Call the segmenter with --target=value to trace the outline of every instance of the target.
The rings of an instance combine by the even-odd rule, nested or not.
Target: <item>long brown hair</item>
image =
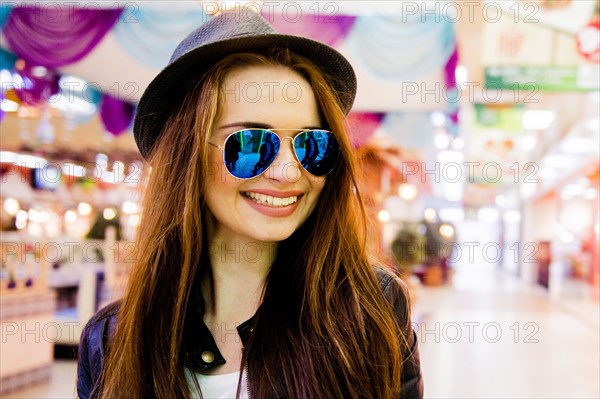
[[[266,282],[263,301],[256,314],[254,332],[244,350],[242,366],[247,367],[251,398],[391,398],[399,395],[403,351],[406,341],[376,280],[366,248],[365,213],[356,182],[357,167],[344,124],[344,115],[328,82],[335,77],[326,76],[307,60],[283,48],[264,54],[242,53],[229,56],[214,65],[206,75],[191,82],[180,106],[171,112],[167,123],[151,154],[152,170],[149,177],[137,239],[137,261],[119,311],[117,329],[110,343],[97,394],[103,398],[189,398],[191,393],[185,375],[184,335],[187,316],[193,307],[203,308],[203,300],[198,295],[197,279],[209,266],[203,217],[205,181],[210,168],[203,160],[208,159],[207,137],[218,115],[226,75],[235,68],[252,65],[284,65],[301,74],[312,86],[325,124],[336,134],[342,158],[329,176],[312,215],[290,238],[281,242]]]

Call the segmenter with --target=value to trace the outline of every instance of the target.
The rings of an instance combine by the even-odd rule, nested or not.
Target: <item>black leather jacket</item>
[[[120,300],[100,310],[87,324],[81,336],[79,348],[78,374],[77,387],[79,398],[84,399],[90,398],[96,386],[103,367],[104,351],[108,337],[112,335],[115,327]],[[405,333],[409,341],[410,353],[404,354],[401,399],[418,399],[423,398],[423,381],[421,373],[417,338],[410,324],[410,314],[408,292],[405,286],[386,271],[376,266],[375,270],[381,287],[393,307],[400,323],[406,328]],[[203,371],[225,363],[225,359],[221,355],[207,326],[202,323],[203,327],[201,333],[200,345],[192,349],[191,355]],[[237,327],[240,338],[245,344],[252,329],[253,317]],[[208,363],[203,360],[201,354],[206,351],[211,351],[215,359]]]

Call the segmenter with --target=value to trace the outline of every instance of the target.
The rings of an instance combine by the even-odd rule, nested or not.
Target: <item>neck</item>
[[[251,317],[256,311],[261,302],[263,289],[268,273],[276,255],[277,243],[263,243],[240,238],[232,239],[224,239],[217,236],[209,240],[209,256],[211,267],[211,273],[204,276],[201,289],[206,303],[205,316],[205,321],[215,321],[237,319],[240,323]]]

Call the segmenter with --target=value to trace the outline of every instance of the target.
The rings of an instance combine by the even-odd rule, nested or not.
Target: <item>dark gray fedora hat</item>
[[[249,7],[238,7],[223,12],[210,20],[191,33],[178,45],[166,67],[156,76],[143,93],[137,108],[133,131],[137,145],[143,157],[147,158],[169,115],[180,102],[182,98],[181,93],[186,90],[185,84],[195,77],[201,76],[216,62],[227,55],[244,51],[256,51],[278,47],[286,47],[294,52],[307,58],[332,78],[330,82],[335,90],[342,110],[346,114],[350,111],[356,95],[356,76],[350,63],[338,52],[325,44],[302,37],[277,33],[266,20]]]

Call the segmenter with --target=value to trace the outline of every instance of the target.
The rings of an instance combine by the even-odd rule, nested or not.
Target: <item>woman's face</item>
[[[210,143],[221,145],[230,133],[246,128],[267,128],[275,131],[282,138],[280,150],[274,162],[258,177],[248,180],[237,179],[227,172],[223,159],[223,151],[213,146],[209,146],[210,161],[205,197],[211,216],[209,226],[212,239],[225,242],[240,241],[277,242],[288,238],[310,215],[325,184],[325,177],[316,177],[305,171],[294,156],[291,140],[283,137],[292,137],[302,130],[309,128],[322,128],[315,96],[308,82],[297,73],[288,68],[280,66],[253,66],[234,70],[228,74],[224,82],[224,101],[221,105],[220,115],[209,138]]]

